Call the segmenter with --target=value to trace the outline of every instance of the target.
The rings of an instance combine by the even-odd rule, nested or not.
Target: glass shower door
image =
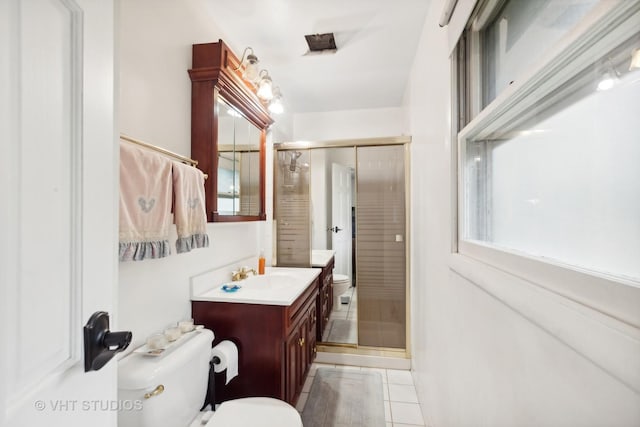
[[[311,227],[309,150],[283,150],[276,152],[275,177],[274,185],[275,189],[274,217],[277,218],[276,238],[277,250],[277,265],[291,267],[311,267]]]
[[[358,345],[363,346],[406,349],[406,245],[405,150],[404,146],[387,146],[357,147],[356,257],[358,304]]]

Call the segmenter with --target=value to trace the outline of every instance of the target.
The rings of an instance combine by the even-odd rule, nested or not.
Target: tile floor
[[[370,368],[354,366],[334,365],[314,363],[311,368],[306,380],[300,397],[296,407],[300,413],[303,411],[313,380],[315,376],[315,372],[318,367],[330,367],[340,369],[371,370],[382,374],[385,411],[386,427],[407,427],[426,426],[420,404],[418,402],[416,391],[410,371],[388,369]]]
[[[323,334],[323,341],[328,342],[348,344],[357,344],[357,293],[355,287],[351,287],[342,295],[350,295],[350,300],[349,304],[334,303],[333,309],[331,313],[329,322]],[[333,323],[334,319],[343,322],[339,325]]]

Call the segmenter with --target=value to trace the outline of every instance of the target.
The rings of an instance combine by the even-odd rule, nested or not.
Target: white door
[[[352,216],[351,212],[352,206],[352,191],[351,168],[337,163],[332,163],[332,221],[331,225],[332,231],[332,248],[335,252],[335,268],[334,272],[337,274],[343,274],[350,278],[352,277]]]
[[[117,277],[117,148],[114,127],[114,6],[112,0],[2,0],[0,7],[0,186],[0,335],[0,426],[92,426],[115,426],[117,415],[116,364],[113,360],[100,371],[85,373],[83,358],[83,326],[94,311],[107,311],[112,315],[111,330],[116,330],[113,315]]]

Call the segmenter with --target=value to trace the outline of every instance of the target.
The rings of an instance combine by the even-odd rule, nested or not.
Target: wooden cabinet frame
[[[207,222],[251,221],[265,220],[265,174],[266,130],[273,122],[266,107],[257,96],[253,85],[242,78],[242,67],[238,58],[223,41],[193,45],[192,56],[192,69],[188,70],[192,85],[191,157],[198,161],[198,167],[209,177],[205,183]],[[244,117],[261,130],[260,153],[259,214],[254,216],[244,215],[220,215],[217,207],[218,193],[217,189],[218,181],[218,118],[216,104],[219,95],[240,112]]]

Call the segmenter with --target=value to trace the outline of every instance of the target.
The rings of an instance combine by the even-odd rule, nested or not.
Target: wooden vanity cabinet
[[[192,301],[192,314],[195,323],[203,325],[214,332],[215,337],[213,346],[224,340],[232,340],[238,346],[239,368],[239,375],[225,385],[226,370],[223,375],[216,375],[215,400],[219,402],[237,398],[257,396],[274,397],[295,405],[301,391],[305,377],[316,355],[317,303],[320,279],[316,278],[290,306],[267,305],[223,302]]]
[[[319,318],[316,329],[317,340],[322,342],[322,337],[329,320],[330,314],[333,308],[333,285],[332,287],[333,279],[334,257],[331,257],[330,261],[323,267],[320,276],[320,283],[319,294],[317,304],[317,310]]]

